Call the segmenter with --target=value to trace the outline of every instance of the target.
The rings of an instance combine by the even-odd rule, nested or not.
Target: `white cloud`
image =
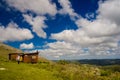
[[[77,26],[83,26],[81,30],[85,31],[87,34],[88,35],[92,37],[108,36],[117,35],[120,33],[120,29],[118,25],[113,22],[108,21],[110,20],[100,19],[96,20],[92,22],[89,21],[84,19],[82,19],[75,22],[79,25]]]
[[[47,46],[49,48],[42,50],[38,50],[40,51],[40,55],[47,57],[50,59],[65,59],[62,57],[66,57],[66,58],[74,54],[78,54],[76,53],[80,52],[78,53],[82,54],[82,49],[74,45],[73,45],[70,43],[64,41],[60,42],[62,41],[58,41],[53,43],[48,43],[44,46]]]
[[[93,38],[97,38],[101,39],[102,37],[106,38],[105,44],[106,43],[117,43],[119,41],[120,37],[119,38],[120,32],[120,26],[119,28],[120,24],[119,25],[120,21],[120,16],[119,18],[120,11],[119,6],[120,8],[120,1],[118,0],[109,0],[107,1],[103,2],[105,3],[99,3],[99,9],[96,11],[99,12],[99,15],[98,15],[96,20],[92,21],[92,22],[85,19],[80,19],[76,21],[77,26],[81,28],[81,30],[85,32],[89,37]],[[82,25],[82,29],[81,27]]]
[[[59,13],[62,14],[66,14],[70,15],[71,19],[74,20],[76,18],[74,17],[79,17],[77,13],[75,13],[74,9],[73,9],[71,4],[69,0],[58,0],[58,1],[62,7],[62,9],[60,9]]]
[[[97,20],[90,21],[86,19],[82,18],[80,18],[77,20],[75,22],[79,29],[75,30],[65,30],[59,33],[57,33],[51,34],[51,38],[60,41],[64,41],[73,45],[77,45],[76,47],[82,48],[87,47],[89,48],[88,54],[90,55],[84,56],[84,58],[120,58],[120,57],[118,57],[120,51],[118,46],[118,42],[120,39],[120,16],[119,18],[120,10],[120,1],[118,0],[107,0],[107,1],[100,3],[99,4],[99,9],[96,11],[100,13],[98,15],[96,19]],[[81,54],[80,52],[77,52],[75,56],[71,56],[74,57],[78,55],[78,54],[82,55]],[[114,50],[110,52],[109,50]],[[80,56],[79,56],[79,57],[83,58]]]
[[[87,19],[95,18],[95,14],[93,13],[88,13],[85,15]]]
[[[31,15],[24,14],[23,16],[26,22],[27,21],[31,26],[32,24],[32,28],[33,32],[35,32],[39,37],[46,38],[46,34],[43,29],[47,27],[47,26],[44,21],[47,19],[43,16],[38,16],[34,17]]]
[[[8,5],[13,8],[15,8],[15,9],[20,11],[20,13],[21,11],[26,22],[27,21],[31,26],[32,24],[32,28],[33,32],[35,32],[39,37],[46,38],[46,34],[43,29],[44,28],[48,27],[47,26],[44,21],[46,20],[46,19],[45,15],[47,14],[51,16],[55,16],[57,12],[56,6],[55,3],[54,3],[50,0],[5,0]],[[27,12],[29,11],[36,14],[38,16],[34,17],[32,15],[28,15]]]
[[[49,59],[87,59],[85,58],[90,59],[94,59],[92,58],[96,59],[100,59],[109,58],[113,57],[111,58],[115,58],[120,54],[116,53],[113,53],[119,48],[110,48],[106,46],[98,45],[100,46],[93,46],[87,47],[89,49],[86,51],[83,49],[86,48],[86,47],[82,47],[81,45],[77,45],[63,41],[56,41],[58,42],[48,43],[46,45],[48,48],[47,49],[39,50],[40,51],[40,55],[48,58]],[[109,50],[112,50],[112,52],[109,52]]]
[[[70,16],[72,20],[75,20],[75,17],[79,17],[77,13],[74,12],[74,9],[72,9],[72,6],[69,0],[60,0],[58,1],[62,7],[63,8],[59,10],[61,11],[57,11],[56,6],[51,0],[35,0],[37,1],[31,0],[6,0],[6,2],[9,6],[14,8],[22,12],[23,14],[23,16],[26,22],[27,21],[31,26],[32,24],[32,28],[33,32],[35,32],[39,37],[46,38],[46,31],[45,33],[43,29],[47,27],[46,23],[45,25],[45,20],[47,20],[45,16],[43,15],[48,14],[54,16],[56,13],[65,14],[71,15]],[[26,14],[27,11],[31,11],[37,14],[37,15],[38,16],[34,17],[31,15]]]
[[[33,49],[34,48],[34,44],[32,43],[29,44],[23,43],[21,44],[20,45],[20,49]]]
[[[14,8],[24,13],[24,12],[31,11],[39,15],[43,15],[48,14],[53,16],[57,13],[56,6],[55,4],[50,1],[52,0],[5,0],[6,2],[9,6]]]
[[[77,30],[65,30],[62,32],[55,34],[51,34],[51,38],[54,39],[59,40],[63,40],[67,42],[73,43],[74,44],[78,44],[84,46],[90,46],[91,44],[94,45],[92,44],[96,45],[94,44],[99,44],[109,39],[106,37],[91,37],[86,34],[86,32],[80,29]]]
[[[19,28],[17,24],[12,22],[10,22],[6,27],[2,26],[0,26],[0,40],[1,42],[12,41],[18,41],[27,40],[33,38],[33,36],[30,30],[28,29],[23,28]]]
[[[76,23],[79,28],[78,30],[65,30],[59,33],[53,34],[51,34],[51,38],[59,40],[62,40],[70,42],[79,44],[84,46],[87,45],[98,44],[96,45],[103,43],[117,43],[115,42],[119,41],[118,37],[120,33],[120,27],[119,27],[120,25],[119,25],[116,23],[120,21],[120,20],[119,16],[118,19],[117,17],[119,14],[117,15],[117,13],[115,13],[115,18],[116,16],[115,20],[114,18],[109,18],[109,20],[106,16],[105,18],[103,14],[105,14],[104,12],[106,12],[106,11],[108,8],[110,6],[114,4],[115,5],[111,8],[109,8],[109,14],[108,12],[107,15],[114,15],[113,11],[115,12],[115,10],[117,10],[116,12],[120,13],[119,12],[120,10],[119,8],[116,9],[115,4],[117,4],[116,6],[119,7],[120,5],[116,2],[117,1],[119,0],[111,1],[112,0],[108,1],[108,3],[107,1],[104,3],[99,4],[100,8],[98,9],[99,13],[98,18],[95,20],[91,22],[91,21],[81,18],[80,19],[76,21]],[[101,6],[105,9],[103,9],[104,11],[102,11]],[[107,4],[107,6],[104,7],[104,5],[105,5]]]
[[[120,25],[120,15],[119,17],[120,11],[120,7],[119,9],[120,5],[120,0],[108,0],[103,3],[99,3],[99,7],[98,11],[99,15],[98,18],[102,18],[110,20],[111,22],[115,22],[116,24]]]

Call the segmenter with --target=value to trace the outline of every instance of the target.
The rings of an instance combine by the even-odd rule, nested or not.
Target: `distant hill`
[[[111,65],[120,65],[120,59],[86,59],[82,60],[67,60],[70,62],[83,64],[98,65],[102,66]]]
[[[23,52],[20,50],[7,45],[0,42],[0,57],[4,58],[2,57],[7,58],[9,53],[19,52]]]

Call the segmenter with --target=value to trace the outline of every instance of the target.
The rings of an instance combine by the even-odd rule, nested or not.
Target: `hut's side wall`
[[[23,62],[30,63],[37,63],[38,59],[38,54],[26,54],[25,53]]]
[[[28,55],[24,55],[24,59],[23,62],[27,63],[31,62],[31,56]]]
[[[31,56],[32,60],[30,61],[33,63],[37,63],[38,61],[38,54],[35,54]]]

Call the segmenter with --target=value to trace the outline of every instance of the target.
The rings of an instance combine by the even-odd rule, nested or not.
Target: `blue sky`
[[[27,52],[31,51],[30,52],[38,50],[40,52],[40,56],[42,56],[48,59],[109,59],[107,58],[113,59],[120,58],[120,15],[119,17],[120,11],[120,0],[1,0],[0,3],[0,42],[2,42],[9,45]]]

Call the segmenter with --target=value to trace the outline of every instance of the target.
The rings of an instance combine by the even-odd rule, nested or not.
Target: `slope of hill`
[[[5,44],[1,43],[0,44],[0,57],[2,57],[7,58],[9,53],[18,52],[23,52],[21,50],[14,48]]]
[[[14,52],[21,53],[23,52],[20,50],[7,45],[0,42],[0,58],[8,58],[8,54],[11,53],[16,53]],[[40,56],[39,55],[39,60],[42,62],[52,62],[48,60]]]

